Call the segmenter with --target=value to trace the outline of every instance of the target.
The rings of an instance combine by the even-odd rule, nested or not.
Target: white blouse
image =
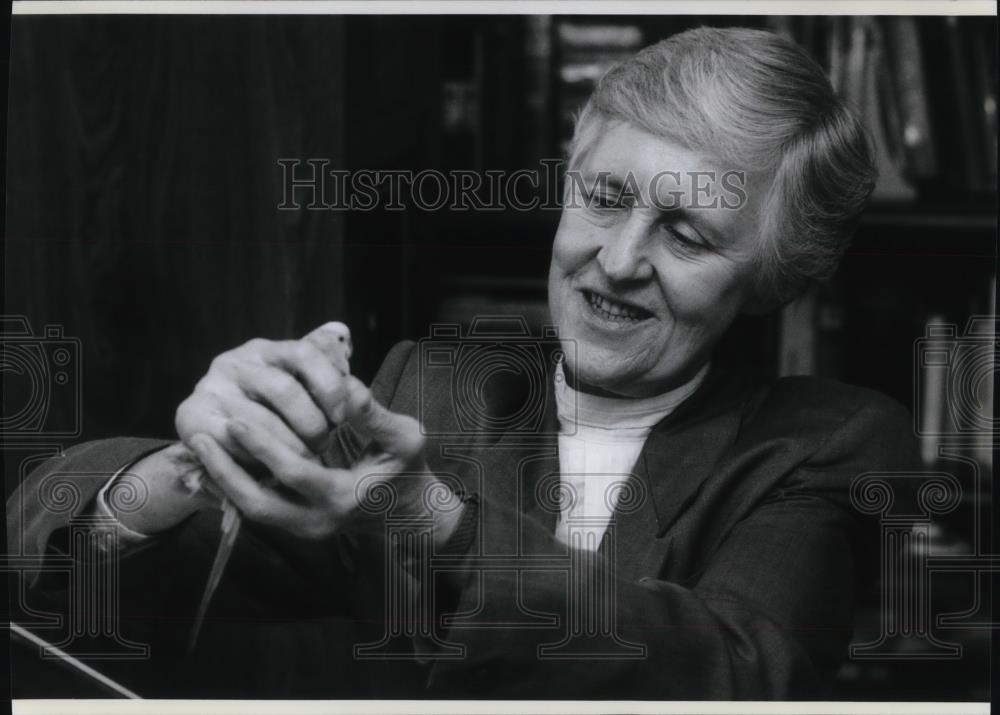
[[[597,396],[578,391],[568,385],[561,363],[556,366],[555,383],[555,397],[560,430],[558,440],[562,490],[561,515],[556,528],[556,537],[565,544],[596,551],[609,524],[623,484],[631,475],[646,439],[653,427],[669,414],[698,388],[708,371],[707,364],[687,383],[669,392],[648,398],[616,398]]]

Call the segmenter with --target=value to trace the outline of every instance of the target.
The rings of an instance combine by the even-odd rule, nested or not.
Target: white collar
[[[576,390],[569,385],[564,373],[562,360],[555,367],[555,393],[557,412],[560,424],[566,427],[587,427],[607,430],[630,429],[647,430],[668,415],[701,385],[710,366],[706,363],[692,379],[671,391],[646,398],[619,398],[598,396]]]

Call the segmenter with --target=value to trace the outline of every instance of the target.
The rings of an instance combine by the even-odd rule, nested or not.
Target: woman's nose
[[[645,280],[652,276],[652,267],[647,258],[649,230],[643,218],[634,211],[615,233],[614,229],[609,231],[604,244],[597,254],[598,262],[609,279],[615,281]]]

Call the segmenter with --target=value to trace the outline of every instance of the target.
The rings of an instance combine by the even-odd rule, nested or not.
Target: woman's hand
[[[255,338],[233,350],[221,354],[212,361],[208,372],[197,384],[192,394],[177,409],[175,423],[179,437],[188,446],[194,434],[207,434],[244,465],[252,465],[255,461],[229,431],[229,422],[235,419],[255,430],[267,433],[295,454],[317,462],[335,425],[343,421],[342,406],[351,350],[350,333],[344,323],[332,322],[319,327],[301,340],[273,341]]]
[[[256,339],[216,357],[192,393],[177,409],[175,423],[181,442],[146,457],[128,469],[122,479],[139,479],[145,483],[146,502],[140,509],[118,515],[122,525],[148,535],[173,526],[198,510],[218,504],[219,493],[209,479],[204,479],[202,466],[189,447],[194,434],[207,435],[242,465],[257,472],[265,467],[244,449],[231,433],[228,425],[235,419],[257,433],[264,433],[301,458],[316,464],[335,425],[343,419],[343,406],[351,349],[350,332],[344,324],[330,321],[300,340],[274,341]],[[200,483],[205,489],[191,489]]]
[[[433,520],[435,541],[442,543],[452,534],[461,514],[462,502],[452,489],[427,471],[423,456],[424,439],[418,422],[411,417],[390,412],[375,400],[366,386],[351,375],[342,381],[343,396],[341,414],[356,432],[370,444],[367,450],[350,469],[327,468],[257,422],[232,419],[226,422],[225,442],[208,433],[192,435],[189,442],[217,486],[248,519],[277,526],[304,538],[322,538],[338,531],[380,531],[387,509],[395,516],[421,516]],[[250,475],[223,444],[238,444],[239,452],[264,465],[277,483],[272,487]]]

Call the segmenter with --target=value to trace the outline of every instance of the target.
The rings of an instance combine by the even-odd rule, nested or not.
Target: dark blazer
[[[816,378],[784,378],[764,384],[713,369],[697,392],[653,429],[634,468],[632,498],[622,500],[598,552],[570,551],[552,536],[557,513],[547,499],[559,468],[551,384],[547,386],[539,429],[529,432],[472,430],[456,417],[448,375],[421,370],[414,343],[400,343],[390,352],[372,386],[378,399],[396,411],[420,416],[428,432],[427,460],[433,472],[454,477],[471,500],[460,548],[445,556],[455,568],[431,572],[394,552],[388,561],[383,538],[350,536],[312,543],[255,524],[245,526],[195,653],[185,657],[182,646],[217,544],[218,513],[202,513],[121,558],[121,625],[128,638],[152,644],[151,660],[107,666],[146,695],[165,697],[401,697],[687,699],[822,699],[847,652],[859,575],[877,554],[878,542],[849,502],[849,485],[860,473],[916,469],[918,452],[908,413],[894,401],[870,391]],[[46,480],[60,473],[110,474],[168,443],[154,440],[116,439],[79,445],[33,471],[8,504],[9,541],[27,555],[64,551],[69,517],[42,506]],[[411,592],[434,598],[405,612],[411,627],[385,651],[398,656],[399,640],[424,653],[429,639],[408,637],[414,629],[444,644],[433,658],[371,657],[378,647],[355,653],[354,645],[378,643],[386,632],[387,580],[402,567]],[[65,609],[65,575],[43,573],[25,581],[26,599],[36,610]],[[581,621],[571,599],[600,591],[612,614]],[[342,429],[327,459],[344,464],[363,444]],[[80,510],[86,511],[105,477],[80,480]],[[413,586],[419,578],[434,579],[434,587]]]

